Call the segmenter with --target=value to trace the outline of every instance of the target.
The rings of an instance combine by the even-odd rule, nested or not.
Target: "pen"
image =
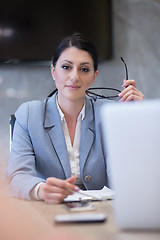
[[[81,190],[79,190],[78,193],[82,195],[87,196],[92,198],[92,200],[101,200],[101,198],[92,196],[89,194]]]

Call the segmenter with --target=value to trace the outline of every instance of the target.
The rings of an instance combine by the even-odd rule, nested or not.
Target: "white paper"
[[[68,196],[68,197],[64,199],[64,202],[76,201],[89,200],[101,200],[99,201],[103,200],[112,199],[114,198],[114,191],[110,189],[105,186],[100,190],[88,190],[80,191],[88,194],[92,197],[86,196],[85,196],[77,192],[73,194]]]

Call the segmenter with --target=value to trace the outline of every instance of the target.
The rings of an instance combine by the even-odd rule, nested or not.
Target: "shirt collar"
[[[58,103],[58,97],[57,95],[56,102],[57,106],[60,116],[62,122],[64,119],[65,118],[63,113],[61,109],[60,108],[59,104]],[[80,113],[79,114],[77,119],[80,119],[80,117],[82,121],[83,120],[85,116],[85,102],[84,105]]]

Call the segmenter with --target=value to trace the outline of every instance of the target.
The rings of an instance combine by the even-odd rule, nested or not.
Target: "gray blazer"
[[[71,172],[65,140],[60,118],[56,103],[56,93],[52,97],[48,98],[43,102],[39,101],[33,101],[22,104],[15,114],[16,120],[14,130],[13,139],[8,168],[7,167],[6,175],[10,183],[9,183],[11,191],[14,196],[26,199],[30,199],[30,192],[35,185],[49,177],[56,177],[61,179],[65,179],[71,177]],[[100,100],[95,102],[87,97],[86,98],[85,117],[82,121],[81,129],[80,152],[80,172],[83,183],[86,189],[101,189],[104,185],[108,186],[108,181],[106,157],[105,154],[101,127],[99,110],[101,105]]]

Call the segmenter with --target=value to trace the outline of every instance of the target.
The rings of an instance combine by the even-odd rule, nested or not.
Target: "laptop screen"
[[[107,162],[110,172],[111,187],[115,190],[114,210],[117,223],[122,229],[143,229],[141,228],[149,229],[160,229],[160,150],[160,100],[146,100],[142,102],[114,103],[108,103],[103,106],[101,110],[101,120],[105,142],[105,147],[107,154]]]

